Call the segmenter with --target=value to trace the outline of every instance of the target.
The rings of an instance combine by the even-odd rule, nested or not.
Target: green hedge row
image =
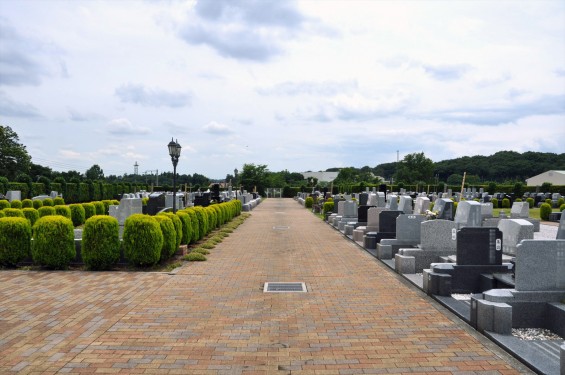
[[[65,269],[76,256],[73,231],[75,223],[84,222],[83,236],[81,250],[83,261],[87,268],[95,270],[109,269],[119,261],[122,249],[126,260],[132,265],[141,266],[150,266],[170,258],[176,251],[181,243],[196,242],[210,232],[241,214],[242,204],[238,200],[205,207],[191,207],[180,211],[175,214],[165,213],[155,216],[136,214],[125,220],[123,242],[119,241],[119,225],[115,218],[105,215],[95,215],[96,208],[101,206],[104,211],[104,204],[75,204],[68,206],[42,206],[38,210],[28,207],[23,209],[7,208],[0,210],[0,264],[6,266],[15,266],[20,262],[31,257],[35,264],[53,269]],[[93,214],[86,220],[85,213],[88,209]]]
[[[49,187],[42,183],[31,183],[31,184],[16,182],[9,182],[6,184],[0,184],[0,193],[5,194],[10,190],[17,190],[21,191],[22,199],[29,199],[36,196],[49,194],[51,190],[56,191],[64,196],[66,203],[79,203],[91,201],[99,201],[112,199],[116,196],[126,193],[133,193],[142,190],[148,190],[148,185],[137,185],[129,183],[113,184],[94,182],[89,182],[83,183],[51,183]]]

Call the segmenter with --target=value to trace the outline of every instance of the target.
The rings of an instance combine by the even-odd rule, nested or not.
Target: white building
[[[311,177],[315,178],[320,182],[332,182],[338,176],[339,172],[301,172],[302,176],[303,175],[304,179],[307,179]]]
[[[565,185],[565,170],[550,170],[537,175],[525,180],[527,181],[527,186],[541,186],[544,182],[548,182],[554,185]]]

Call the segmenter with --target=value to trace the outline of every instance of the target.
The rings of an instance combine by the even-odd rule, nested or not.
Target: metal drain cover
[[[303,293],[307,292],[306,286],[304,282],[266,282],[264,285],[264,293],[271,292],[294,292]]]

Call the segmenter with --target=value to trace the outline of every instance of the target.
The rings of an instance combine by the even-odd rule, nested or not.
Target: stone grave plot
[[[403,213],[402,211],[396,210],[394,211],[385,209],[378,213],[379,217],[378,222],[378,231],[368,231],[363,237],[363,247],[369,252],[376,257],[376,251],[377,245],[382,239],[389,238],[395,238],[396,234],[396,218]]]
[[[400,248],[415,248],[421,243],[421,225],[426,216],[410,214],[412,215],[399,215],[396,219],[396,234],[394,239],[382,239],[377,245],[377,258],[383,261],[393,259]]]
[[[422,221],[420,231],[420,242],[419,246],[411,248],[400,248],[394,256],[394,267],[397,272],[403,274],[414,274],[423,272],[424,269],[429,268],[431,263],[440,262],[444,257],[456,255],[457,251],[457,225],[454,221],[437,219],[435,220]]]
[[[401,195],[400,198],[398,205],[398,210],[403,212],[405,214],[411,214],[413,213],[413,209],[412,204],[413,206],[413,200],[411,196],[407,195]]]
[[[353,230],[352,239],[361,246],[363,246],[363,241],[364,235],[368,232],[374,232],[378,231],[379,227],[379,213],[386,210],[386,208],[382,207],[368,206],[367,211],[367,220],[366,225],[362,225],[358,226]]]
[[[438,213],[437,218],[445,220],[450,220],[450,221],[454,219],[454,203],[451,199],[447,198],[438,198],[434,204],[433,210]]]
[[[530,363],[538,372],[546,374],[565,374],[565,347],[563,339],[565,335],[565,240],[523,240],[516,248],[516,266],[514,280],[514,288],[488,290],[471,298],[469,323],[479,331],[485,334],[514,354]],[[552,340],[529,340],[513,335],[513,329],[544,329],[554,335]]]
[[[495,282],[492,274],[510,273],[512,269],[511,263],[502,263],[502,232],[497,228],[480,228],[464,227],[457,232],[456,237],[457,252],[456,263],[432,263],[429,269],[423,269],[423,288],[426,293],[434,295],[449,296],[453,293],[477,293],[494,288]]]

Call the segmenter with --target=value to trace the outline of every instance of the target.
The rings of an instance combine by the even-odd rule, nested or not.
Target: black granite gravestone
[[[502,265],[502,233],[498,228],[480,227],[463,227],[457,233],[457,265]]]
[[[360,206],[364,206],[367,205],[368,201],[369,194],[367,193],[360,193],[359,196],[359,204]]]
[[[396,219],[399,215],[403,213],[403,211],[393,210],[385,210],[379,213],[379,233],[392,233],[396,236]]]
[[[147,214],[151,215],[155,215],[160,211],[166,207],[165,200],[165,193],[161,193],[158,192],[150,194],[147,204]]]
[[[375,206],[369,206],[363,205],[365,206],[359,206],[358,209],[357,221],[360,223],[367,223],[368,219],[368,209],[370,208],[377,207]]]

